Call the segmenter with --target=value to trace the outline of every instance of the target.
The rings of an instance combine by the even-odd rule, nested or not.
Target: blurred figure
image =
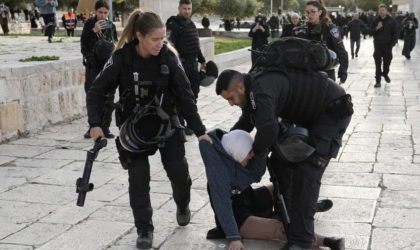
[[[293,30],[294,28],[299,26],[300,24],[300,18],[298,14],[296,13],[292,13],[290,17],[291,23],[289,24],[284,25],[281,37],[286,37],[293,36]]]
[[[402,53],[409,61],[411,58],[410,54],[413,49],[414,49],[416,42],[416,30],[418,27],[418,21],[416,18],[414,13],[410,13],[408,17],[405,18],[402,22],[402,27],[404,31],[404,45]]]
[[[44,32],[45,36],[48,36],[48,42],[52,44],[52,38],[54,35],[56,23],[56,8],[58,5],[58,0],[36,0],[35,2],[37,7],[39,8],[45,25],[45,29]]]
[[[0,1],[0,24],[2,28],[4,35],[8,35],[9,31],[8,24],[10,20],[10,9],[5,5],[3,1]]]
[[[359,15],[360,14],[357,13],[353,14],[353,19],[349,22],[347,26],[350,33],[350,39],[351,55],[353,60],[355,55],[357,58],[360,47],[360,43],[361,35],[363,31],[368,30],[368,28],[365,23],[361,20],[359,19]],[[354,54],[354,45],[356,42],[356,50]]]
[[[277,38],[279,36],[280,20],[278,16],[274,15],[272,15],[267,24],[268,24],[269,27],[271,31],[271,37],[273,38]]]
[[[66,30],[69,37],[71,36],[74,37],[74,31],[77,25],[77,18],[74,12],[73,8],[69,7],[68,12],[63,14],[62,18],[63,26]]]
[[[252,63],[253,65],[256,61],[258,57],[258,52],[253,52],[256,51],[261,51],[265,45],[269,44],[268,43],[268,38],[270,35],[270,30],[268,26],[264,21],[264,17],[261,15],[257,15],[255,19],[255,23],[251,26],[248,36],[252,38],[252,45],[251,47],[253,51],[251,53],[251,57]]]

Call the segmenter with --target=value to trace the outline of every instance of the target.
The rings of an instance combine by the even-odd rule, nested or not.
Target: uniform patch
[[[338,40],[341,40],[341,37],[339,29],[336,27],[334,27],[330,29],[330,32],[332,36]]]

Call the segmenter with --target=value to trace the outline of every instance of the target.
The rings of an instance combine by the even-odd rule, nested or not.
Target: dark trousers
[[[129,186],[129,193],[130,205],[132,209],[135,221],[135,225],[139,234],[141,231],[153,231],[154,229],[152,218],[153,211],[150,200],[150,165],[147,155],[139,155],[128,164]],[[185,146],[184,148],[185,136],[182,129],[177,129],[176,133],[166,142],[164,147],[159,149],[163,166],[171,183],[175,203],[180,207],[184,207],[189,204],[190,200],[191,179],[189,175],[188,164],[185,155]]]
[[[392,52],[392,45],[388,44],[374,44],[374,53],[373,55],[375,62],[376,69],[375,74],[375,78],[377,82],[381,82],[381,77],[382,75],[387,76],[389,72],[390,65],[393,57]],[[383,64],[383,69],[382,66],[382,62]]]
[[[338,121],[325,114],[309,129],[312,144],[316,149],[315,154],[308,159],[300,163],[292,164],[282,159],[277,153],[273,152],[270,158],[270,162],[279,184],[279,192],[283,194],[291,222],[287,233],[289,242],[300,246],[304,248],[311,248],[314,237],[314,218],[316,203],[318,200],[322,177],[329,160],[337,156],[341,143],[342,137],[352,117],[345,118]],[[322,166],[317,165],[320,156],[325,164]]]
[[[1,24],[1,28],[2,28],[4,34],[7,35],[9,33],[8,22],[7,18],[2,18]]]
[[[357,39],[351,39],[350,41],[351,53],[352,57],[353,57],[355,53],[357,57],[360,47],[360,37]],[[354,51],[354,44],[356,44],[356,50],[354,54]]]
[[[74,29],[66,29],[68,37],[69,36],[70,38],[70,36],[73,37],[74,37]]]
[[[256,51],[261,51],[263,49],[264,45],[259,46],[261,47],[254,47],[250,48],[255,51],[250,52],[252,53],[251,54],[252,65],[254,65],[260,55],[261,54],[257,52],[253,52]]]
[[[114,98],[115,92],[113,93],[108,93],[107,97],[103,111],[103,114],[101,127],[104,132],[109,132],[109,128],[111,124],[112,120],[112,115],[114,108]],[[100,67],[90,66],[86,66],[85,69],[85,82],[84,86],[85,90],[85,93],[87,93],[92,85],[97,75],[101,72],[101,68]]]
[[[411,51],[415,48],[416,40],[416,35],[414,31],[413,33],[405,36],[404,39],[404,44],[402,52],[402,55],[407,56],[405,57],[410,58]]]
[[[52,14],[43,14],[41,15],[43,19],[45,24],[45,28],[44,35],[49,37],[47,38],[51,39],[54,35],[55,31],[55,15],[54,13]]]

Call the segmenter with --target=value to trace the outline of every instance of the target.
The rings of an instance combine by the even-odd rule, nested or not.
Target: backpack
[[[331,69],[336,66],[338,62],[336,54],[320,42],[296,37],[285,37],[270,43],[261,51],[256,51],[259,55],[255,63],[251,68],[250,73],[256,72],[277,71],[285,71],[289,68],[294,68],[315,71],[325,71]]]

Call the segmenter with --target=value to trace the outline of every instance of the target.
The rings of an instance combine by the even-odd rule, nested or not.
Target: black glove
[[[345,83],[345,82],[347,78],[347,73],[340,73],[338,74],[338,78],[339,78],[341,83]]]

